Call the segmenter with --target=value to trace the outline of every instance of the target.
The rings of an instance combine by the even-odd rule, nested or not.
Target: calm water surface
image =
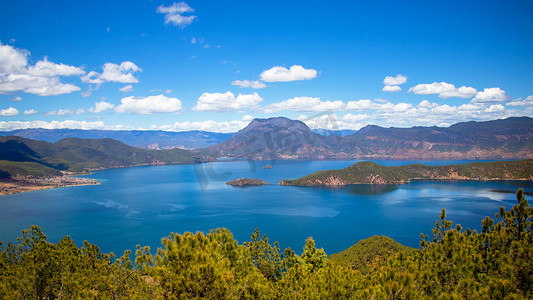
[[[85,240],[97,244],[102,251],[120,253],[127,249],[135,249],[136,244],[148,245],[155,249],[160,246],[160,239],[171,232],[204,231],[219,227],[229,228],[240,243],[248,241],[256,226],[273,241],[278,240],[282,248],[290,247],[300,253],[306,238],[312,236],[329,254],[343,250],[359,240],[374,235],[387,235],[406,245],[418,247],[420,233],[430,234],[442,208],[446,208],[449,219],[466,227],[479,229],[481,220],[486,216],[493,217],[501,205],[508,209],[516,203],[514,192],[520,187],[533,192],[533,184],[529,182],[419,182],[396,186],[382,186],[360,185],[337,189],[278,186],[279,180],[297,178],[315,171],[349,166],[356,161],[285,161],[263,162],[234,161],[195,165],[143,167],[103,170],[88,176],[100,181],[102,185],[61,188],[0,197],[0,242],[15,241],[21,231],[33,224],[40,226],[51,241],[56,242],[65,235],[69,235],[80,245]],[[267,186],[243,188],[231,187],[224,182],[241,177],[259,178],[272,184]],[[457,164],[469,161],[416,161],[430,165]],[[415,161],[375,161],[381,164],[391,166],[409,164]],[[273,164],[273,169],[261,169],[268,163]]]

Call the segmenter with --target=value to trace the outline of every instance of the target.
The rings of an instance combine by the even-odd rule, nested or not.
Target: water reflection
[[[398,185],[376,184],[360,184],[356,185],[352,185],[345,187],[346,191],[349,193],[357,195],[374,195],[388,193],[392,192],[398,189]]]

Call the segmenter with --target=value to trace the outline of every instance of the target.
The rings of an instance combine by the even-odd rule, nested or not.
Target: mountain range
[[[265,119],[254,119],[246,127],[234,134],[220,134],[205,132],[186,132],[181,136],[195,142],[195,146],[215,144],[206,148],[192,150],[174,149],[159,150],[141,149],[107,137],[115,135],[134,144],[143,142],[161,145],[176,145],[180,132],[140,131],[57,130],[34,129],[18,131],[17,134],[53,141],[49,142],[29,139],[18,136],[0,136],[0,168],[5,176],[19,172],[26,174],[39,174],[60,171],[80,171],[104,168],[176,163],[195,163],[223,158],[228,159],[245,159],[262,160],[285,159],[314,160],[337,159],[412,159],[416,160],[433,159],[520,159],[533,157],[533,118],[517,117],[491,121],[458,123],[449,127],[384,128],[379,126],[369,125],[352,134],[341,136],[340,132],[330,135],[321,135],[314,132],[303,122],[280,117]],[[93,136],[107,136],[101,139],[64,138],[58,141],[54,140],[66,135]]]
[[[234,133],[220,133],[201,131],[186,131],[182,132],[130,130],[92,130],[70,129],[53,129],[31,128],[4,132],[0,132],[0,136],[17,136],[34,140],[39,140],[54,143],[66,138],[97,139],[110,138],[134,147],[158,150],[178,148],[188,150],[208,147],[219,143],[232,137]]]
[[[458,123],[449,127],[439,127],[385,128],[374,125],[369,125],[350,135],[342,136],[333,135],[325,136],[314,133],[302,122],[279,117],[267,119],[255,119],[246,127],[222,143],[210,147],[205,150],[209,155],[226,158],[263,160],[278,159],[413,159],[421,160],[426,159],[514,159],[533,157],[533,119],[526,117],[516,117],[491,121]]]

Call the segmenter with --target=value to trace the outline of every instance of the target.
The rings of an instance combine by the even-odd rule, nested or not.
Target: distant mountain
[[[302,122],[281,117],[265,119],[255,119],[246,127],[238,132],[230,139],[207,149],[208,153],[222,157],[254,159],[260,160],[277,159],[279,158],[284,159],[321,158],[320,154],[327,151],[331,147],[326,142],[327,138],[313,132]]]
[[[283,180],[278,184],[283,185],[306,186],[342,186],[354,184],[403,184],[415,179],[432,180],[533,180],[533,159],[527,159],[525,160],[485,162],[479,162],[457,165],[435,166],[428,166],[420,164],[415,164],[393,167],[383,166],[373,162],[368,161],[358,162],[344,169],[319,171],[297,179],[289,180]]]
[[[168,132],[170,131],[148,131],[134,130],[130,131],[124,130],[117,131],[111,130],[90,130],[68,129],[47,129],[37,128],[35,129],[24,129],[5,132],[0,132],[0,136],[17,136],[34,140],[39,140],[54,143],[60,140],[67,138],[96,139],[110,138],[134,147],[158,150],[178,148],[185,149],[195,149],[208,147],[219,143],[232,137],[234,133],[217,133],[202,131]]]
[[[384,128],[379,126],[369,125],[350,135],[344,136],[333,135],[325,136],[313,132],[303,122],[282,118],[255,119],[246,127],[238,132],[228,140],[206,149],[207,153],[221,157],[240,159],[256,159],[260,160],[277,159],[359,159],[363,158],[380,159],[476,159],[487,158],[496,159],[511,158],[516,159],[533,157],[533,119],[525,117],[483,122],[472,122],[460,123],[447,127]]]
[[[27,174],[39,176],[42,172],[70,171],[79,172],[84,170],[142,165],[153,165],[173,163],[193,163],[203,161],[209,158],[199,156],[189,151],[180,149],[160,150],[146,150],[133,147],[111,139],[89,139],[67,138],[54,143],[25,139],[25,138],[9,136],[10,137],[0,137],[0,170],[5,178],[6,174],[12,175],[19,170],[24,169]]]
[[[318,129],[314,129],[312,130],[313,132],[323,136],[329,136],[334,135],[341,136],[345,136],[353,134],[357,132],[357,130],[351,130],[347,129],[341,130],[329,130],[320,128]]]

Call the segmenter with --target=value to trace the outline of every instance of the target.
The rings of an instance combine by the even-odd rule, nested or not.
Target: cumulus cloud
[[[20,91],[41,96],[52,96],[71,93],[82,90],[77,86],[70,84],[61,83],[58,77],[39,77],[23,74],[22,75],[16,74],[8,74],[6,75],[0,75],[0,93],[4,93]]]
[[[64,110],[65,109],[61,109],[57,111],[57,115],[61,116],[65,116],[65,115],[73,113],[72,112],[72,111],[68,109]]]
[[[28,109],[30,110],[24,110],[24,115],[31,115],[39,113],[36,111],[38,110],[32,109]]]
[[[19,113],[19,112],[16,108],[10,107],[6,109],[1,109],[0,112],[0,116],[8,117],[18,115]]]
[[[99,113],[113,108],[114,106],[114,104],[108,102],[102,101],[98,102],[95,102],[94,107],[89,108],[89,112],[94,113]]]
[[[501,104],[493,104],[495,105],[490,105],[486,110],[485,108],[485,112],[493,113],[494,112],[503,112],[505,111],[505,107]]]
[[[533,95],[530,95],[524,99],[520,98],[506,104],[508,106],[533,106]]]
[[[14,97],[10,100],[15,101],[21,101],[24,99],[19,96],[15,96],[17,97]]]
[[[203,93],[199,98],[196,105],[192,110],[201,111],[225,111],[255,108],[263,99],[256,93],[250,94],[239,94],[237,97],[229,91],[225,93]]]
[[[63,121],[54,121],[50,122],[44,121],[4,121],[0,122],[0,130],[5,131],[9,131],[13,130],[33,128],[54,129],[86,129],[84,130],[93,129],[104,129],[104,123],[100,121],[94,122],[80,121],[68,120]]]
[[[244,115],[241,120],[224,121],[220,122],[215,121],[211,120],[191,122],[187,121],[183,122],[176,122],[173,124],[158,126],[156,128],[161,130],[170,131],[183,131],[198,130],[214,132],[221,132],[226,133],[231,132],[235,132],[247,126],[253,118],[253,117],[249,115]]]
[[[403,84],[407,82],[407,77],[400,74],[397,74],[395,77],[391,76],[386,76],[383,82],[386,86],[392,86],[399,85]]]
[[[0,94],[20,91],[43,96],[49,96],[65,94],[81,90],[78,86],[62,83],[58,76],[72,76],[85,74],[84,70],[80,68],[63,64],[56,64],[51,62],[46,58],[37,62],[35,65],[28,65],[29,51],[22,49],[16,49],[9,45],[0,44]]]
[[[184,2],[179,2],[167,7],[162,5],[157,8],[157,12],[165,15],[165,24],[171,23],[176,26],[180,27],[182,29],[191,24],[196,17],[195,15],[184,16],[185,13],[190,13],[195,11],[191,7]]]
[[[472,99],[472,102],[496,102],[505,101],[510,99],[510,97],[506,95],[504,90],[502,90],[498,87],[495,87],[491,88],[485,88],[484,91],[480,92],[477,93],[474,99]]]
[[[380,109],[382,106],[382,104],[374,102],[370,100],[366,99],[360,99],[362,100],[353,101],[349,101],[346,105],[346,110],[351,111],[356,111],[371,110]]]
[[[438,94],[439,98],[446,99],[454,97],[463,99],[470,98],[476,95],[477,90],[475,88],[471,87],[464,86],[457,88],[452,84],[444,82],[436,82],[429,84],[419,84],[415,86],[410,88],[408,92],[412,92],[416,94],[420,94],[424,95],[431,94]]]
[[[281,102],[268,105],[263,108],[264,112],[269,113],[274,113],[282,111],[290,111],[309,112],[323,111],[338,110],[343,110],[345,105],[343,101],[321,101],[320,98],[314,97],[295,97]]]
[[[50,77],[57,76],[67,76],[82,75],[86,72],[80,68],[72,66],[61,64],[63,63],[57,64],[48,61],[45,56],[44,60],[39,61],[33,66],[29,66],[28,70],[28,74],[34,76]]]
[[[89,72],[87,75],[81,77],[82,81],[86,83],[99,84],[106,82],[133,83],[138,83],[138,79],[132,74],[143,70],[132,62],[128,61],[124,61],[119,65],[112,63],[105,63],[103,66],[103,71],[101,74],[94,71]]]
[[[423,108],[430,108],[438,106],[438,104],[436,103],[432,103],[427,100],[422,100],[418,105],[418,107]]]
[[[133,86],[131,85],[127,85],[119,89],[119,91],[124,92],[124,93],[133,91]]]
[[[387,85],[383,87],[382,91],[387,92],[398,92],[402,90],[403,89],[399,86],[395,85]]]
[[[132,97],[134,96],[126,97],[121,99],[121,104],[116,107],[115,111],[120,113],[141,114],[146,115],[150,114],[169,113],[178,113],[182,111],[182,105],[181,101],[177,98],[166,97],[162,94],[158,95],[145,97]]]
[[[238,86],[242,88],[247,88],[258,89],[265,88],[266,86],[266,84],[260,81],[239,80],[236,80],[231,82],[232,85]]]
[[[289,69],[280,66],[276,66],[270,69],[263,71],[260,75],[262,81],[269,82],[283,82],[304,80],[308,80],[316,78],[318,72],[313,69],[306,69],[300,65],[293,65]]]

